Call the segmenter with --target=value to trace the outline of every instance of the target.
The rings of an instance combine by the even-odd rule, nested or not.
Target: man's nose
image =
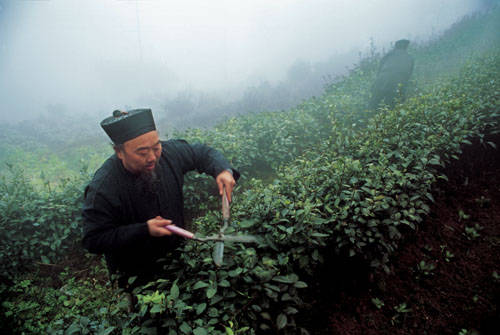
[[[151,150],[151,152],[150,150],[147,158],[147,161],[150,162],[156,161],[157,158],[153,150]]]

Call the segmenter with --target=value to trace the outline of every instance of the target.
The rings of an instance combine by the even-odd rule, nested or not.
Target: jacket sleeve
[[[82,213],[84,224],[83,246],[90,252],[99,254],[101,253],[116,252],[121,249],[132,248],[137,244],[143,242],[149,235],[147,223],[136,223],[124,225],[119,225],[120,220],[125,220],[121,211],[119,203],[112,193],[101,192],[90,183],[85,192],[85,196]]]
[[[240,177],[240,173],[230,165],[230,164],[219,151],[201,143],[190,144],[184,140],[172,140],[167,142],[168,144],[166,150],[167,160],[169,156],[176,156],[178,162],[181,166],[182,172],[185,173],[196,169],[199,173],[205,173],[215,177],[225,170],[231,170],[236,181]]]

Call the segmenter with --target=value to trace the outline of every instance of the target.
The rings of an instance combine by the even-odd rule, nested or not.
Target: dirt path
[[[438,184],[434,193],[436,199],[429,216],[417,232],[402,247],[392,261],[393,271],[389,276],[384,273],[373,274],[359,269],[349,268],[349,264],[336,264],[338,270],[345,270],[349,275],[347,281],[336,281],[334,273],[325,274],[316,290],[320,293],[312,308],[318,311],[317,318],[322,320],[317,324],[308,328],[311,334],[368,335],[391,334],[437,334],[441,335],[500,334],[500,274],[500,151],[474,144],[465,148],[460,160],[445,170],[450,182]]]

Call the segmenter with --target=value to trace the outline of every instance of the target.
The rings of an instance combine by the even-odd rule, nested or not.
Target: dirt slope
[[[500,334],[500,267],[500,151],[485,147],[477,142],[464,148],[460,161],[452,162],[445,172],[450,181],[437,184],[434,193],[435,201],[429,216],[416,233],[407,240],[392,261],[392,274],[372,273],[360,264],[337,261],[328,265],[314,289],[315,293],[311,301],[311,314],[306,316],[303,325],[312,334],[372,335],[385,334],[448,334],[452,335],[479,334]],[[498,137],[493,139],[500,149],[500,142]]]

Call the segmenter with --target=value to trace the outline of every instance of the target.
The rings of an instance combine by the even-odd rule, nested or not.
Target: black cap
[[[406,49],[408,46],[410,42],[410,41],[406,39],[402,39],[395,42],[395,48],[400,49]]]
[[[105,119],[101,122],[101,126],[114,143],[115,144],[122,144],[127,141],[146,133],[156,129],[151,109],[133,109],[135,110],[125,111],[115,110],[112,116]]]

